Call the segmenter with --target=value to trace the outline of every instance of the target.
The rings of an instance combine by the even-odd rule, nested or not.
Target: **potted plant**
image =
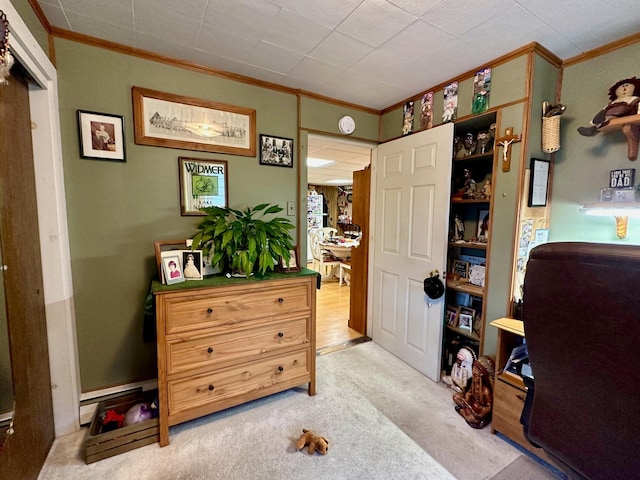
[[[279,258],[283,257],[288,265],[293,240],[289,232],[294,226],[288,219],[276,216],[283,208],[265,203],[242,211],[226,207],[209,207],[201,209],[207,214],[196,228],[200,231],[193,236],[192,249],[202,249],[204,257],[208,257],[213,249],[211,264],[219,267],[225,272],[249,276],[254,273],[264,274],[269,270],[273,270]],[[264,218],[268,215],[274,215],[269,221]]]

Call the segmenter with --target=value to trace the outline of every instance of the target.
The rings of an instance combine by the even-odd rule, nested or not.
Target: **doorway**
[[[353,237],[353,230],[349,225],[353,225],[353,174],[369,166],[371,161],[371,151],[377,144],[353,141],[335,137],[310,134],[308,138],[307,163],[307,186],[308,206],[317,205],[307,211],[307,244],[311,244],[309,233],[320,228],[336,229],[332,232],[339,241]],[[319,352],[341,347],[341,345],[354,343],[366,338],[363,334],[349,326],[350,320],[352,273],[349,263],[350,254],[338,252],[340,259],[334,264],[327,266],[317,296],[317,305],[316,310],[317,326],[316,343]],[[318,262],[314,264],[311,248],[307,250],[308,268],[318,270]],[[340,270],[344,281],[340,282]]]

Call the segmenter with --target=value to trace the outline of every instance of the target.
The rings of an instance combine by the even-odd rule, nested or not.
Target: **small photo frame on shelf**
[[[182,250],[181,253],[182,257],[183,273],[185,280],[203,280],[203,261],[202,250]]]
[[[170,254],[180,255],[179,251],[184,250],[188,246],[186,240],[173,240],[169,241],[158,241],[154,242],[154,250],[156,259],[158,279],[164,283],[165,283],[163,264],[163,258]]]
[[[124,126],[124,117],[119,115],[114,115],[81,110],[77,110],[79,132],[80,152],[81,158],[113,161],[126,162],[125,153]]]
[[[467,307],[460,306],[459,310],[458,321],[458,328],[469,331],[469,332],[473,332],[473,325],[475,318],[476,313],[474,309]]]
[[[262,134],[260,134],[260,164],[292,168],[294,156],[293,147],[293,139]]]
[[[180,256],[176,253],[170,252],[172,253],[162,256],[162,264],[164,276],[167,284],[169,285],[177,283],[184,282],[185,278],[181,266],[181,260]]]
[[[447,305],[446,310],[446,324],[451,327],[457,327],[458,315],[460,307],[451,305]]]
[[[477,226],[476,237],[478,242],[486,243],[489,239],[490,217],[490,211],[487,209],[480,209],[478,212]]]
[[[469,283],[482,287],[484,287],[485,279],[485,273],[486,267],[483,265],[471,265],[469,272]]]
[[[467,279],[469,276],[469,269],[470,265],[469,262],[457,259],[454,259],[452,266],[452,273],[456,276],[462,279]]]
[[[548,188],[550,169],[550,160],[531,158],[529,186],[528,207],[543,207],[547,205]]]
[[[297,246],[293,249],[289,250],[290,257],[288,263],[284,257],[279,257],[279,270],[282,272],[297,272],[301,270],[299,262],[299,250]]]

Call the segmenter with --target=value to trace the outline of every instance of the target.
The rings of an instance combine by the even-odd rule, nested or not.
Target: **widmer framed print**
[[[181,216],[196,215],[206,215],[201,209],[207,207],[226,207],[228,202],[228,189],[227,162],[223,160],[211,160],[183,157],[179,157],[179,172]]]
[[[80,150],[80,154],[82,158],[125,162],[124,116],[78,110],[78,119]]]

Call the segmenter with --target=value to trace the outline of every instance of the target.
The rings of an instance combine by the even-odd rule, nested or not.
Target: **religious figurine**
[[[466,393],[462,394],[456,392],[453,396],[453,400],[456,405],[455,409],[465,420],[471,427],[479,429],[487,425],[491,421],[492,403],[492,390],[490,376],[490,371],[477,359],[473,364],[471,385]]]
[[[464,232],[465,234],[464,224],[458,214],[456,214],[454,218],[454,233],[453,240],[456,241],[463,241],[464,239]]]

